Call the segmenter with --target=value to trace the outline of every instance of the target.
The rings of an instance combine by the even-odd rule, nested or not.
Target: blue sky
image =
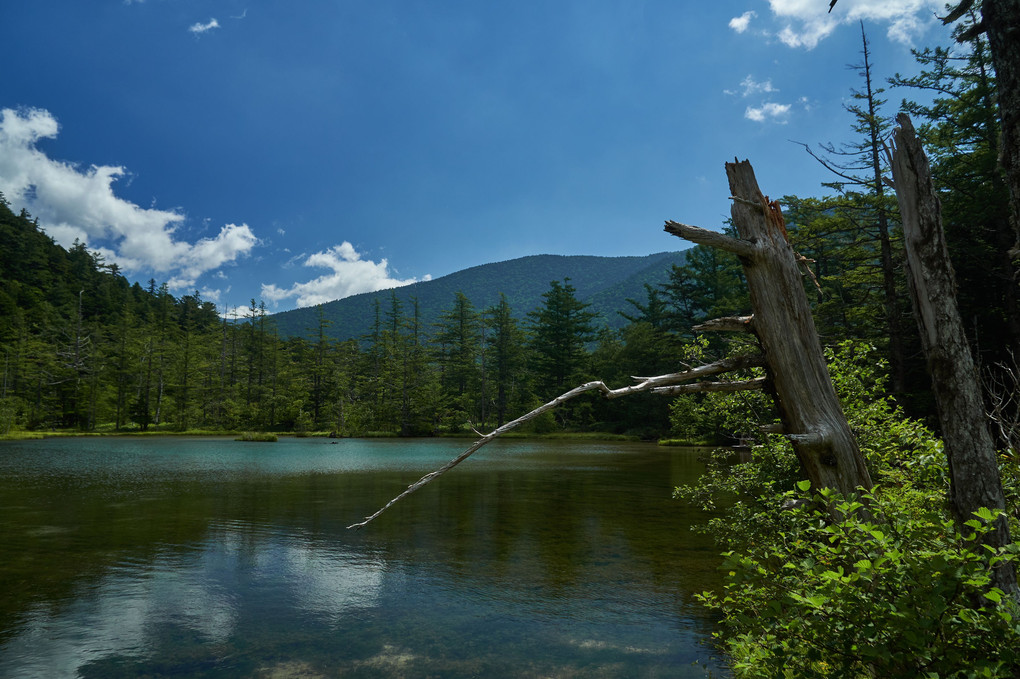
[[[25,206],[56,241],[69,246],[77,237],[134,280],[168,282],[176,295],[198,291],[225,312],[261,298],[272,312],[447,274],[470,266],[535,254],[643,255],[686,246],[661,230],[666,218],[717,229],[729,211],[723,162],[749,158],[766,194],[821,195],[825,172],[797,143],[843,142],[850,133],[844,105],[861,80],[847,65],[861,62],[859,19],[866,22],[877,77],[916,72],[910,48],[948,44],[948,31],[934,17],[942,3],[925,0],[843,0],[827,15],[828,0],[701,2],[618,0],[468,1],[366,0],[36,0],[6,4],[0,128],[0,189],[17,210]],[[886,114],[908,93],[890,91]]]

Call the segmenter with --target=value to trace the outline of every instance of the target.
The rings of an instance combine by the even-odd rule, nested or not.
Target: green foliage
[[[1001,171],[1000,158],[1002,152],[997,87],[989,46],[982,31],[971,31],[967,41],[949,48],[927,48],[914,51],[920,73],[908,77],[898,74],[891,80],[894,86],[920,92],[922,103],[905,100],[902,107],[913,117],[931,165],[932,179],[939,193],[947,246],[956,275],[958,305],[972,335],[972,347],[986,367],[1007,359],[1010,352],[1020,345],[1020,292],[1010,251],[1018,237],[1010,222],[1008,190]],[[958,39],[972,27],[975,17],[970,15],[958,24],[954,32]]]
[[[670,407],[671,435],[679,439],[694,442],[704,441],[714,444],[731,444],[759,439],[760,427],[777,421],[771,397],[758,390],[750,392],[713,392],[680,395],[674,398]],[[709,342],[703,335],[679,348],[684,364],[694,364],[707,362]],[[751,369],[728,375],[727,379],[749,379],[760,377],[765,373],[760,369]],[[748,349],[735,342],[730,348],[730,355],[746,353]]]
[[[590,369],[591,311],[577,299],[572,284],[545,291],[548,304],[535,313],[542,340],[533,346],[505,295],[480,314],[466,294],[454,295],[435,327],[425,321],[418,299],[404,290],[388,292],[387,305],[374,304],[371,331],[361,340],[337,341],[330,335],[335,325],[324,305],[315,310],[303,335],[281,339],[274,319],[258,299],[222,317],[196,293],[175,298],[166,284],[128,285],[114,266],[107,267],[80,243],[67,252],[40,233],[30,217],[11,214],[5,203],[0,211],[0,239],[12,246],[0,254],[0,348],[3,354],[0,424],[4,432],[20,427],[46,431],[177,432],[195,430],[328,432],[341,437],[377,432],[414,436],[487,429],[523,414],[537,401],[533,384],[564,368],[554,384],[557,388]],[[610,281],[636,277],[638,286],[655,278],[651,270],[658,263],[660,281],[676,253],[644,258],[609,258]],[[596,410],[590,402],[577,404],[570,419],[573,428],[600,428]],[[639,333],[635,332],[633,360],[654,354],[651,344],[638,352]],[[18,257],[48,262],[37,269],[23,270]],[[552,432],[562,426],[555,419],[534,425]],[[585,286],[595,286],[597,276],[585,270]]]
[[[987,510],[968,523],[966,536],[955,531],[952,521],[935,514],[916,514],[898,503],[896,494],[869,495],[862,498],[881,522],[862,517],[863,504],[844,500],[828,491],[813,496],[804,490],[805,486],[782,497],[804,505],[772,512],[771,521],[777,530],[759,538],[740,553],[727,552],[724,567],[729,573],[723,593],[703,593],[702,602],[723,614],[722,626],[738,677],[1010,677],[1020,666],[1020,607],[990,583],[989,568],[1008,565],[1016,559],[1017,547],[991,552],[979,545],[980,537],[988,531],[996,515]],[[825,507],[835,505],[844,518],[834,522]]]
[[[244,432],[234,440],[246,442],[277,442],[278,438],[277,434],[270,432]]]
[[[543,294],[544,305],[528,314],[533,375],[539,396],[544,399],[552,398],[572,387],[580,377],[584,366],[587,344],[595,339],[593,324],[594,314],[587,309],[589,305],[578,300],[575,287],[567,281],[551,281],[549,290]]]
[[[948,475],[940,441],[927,428],[905,416],[884,394],[886,364],[868,344],[847,342],[827,350],[832,380],[877,484],[874,494],[850,501],[826,491],[812,495],[788,442],[775,434],[753,449],[750,461],[735,463],[731,454],[717,453],[710,458],[707,472],[695,486],[677,488],[676,495],[715,513],[704,528],[726,548],[726,584],[723,592],[705,593],[702,600],[722,616],[721,638],[730,653],[737,677],[1010,676],[1019,669],[1020,626],[1016,604],[990,585],[989,568],[1014,562],[1017,548],[992,552],[978,544],[997,514],[984,510],[958,534],[946,506]]]
[[[701,321],[722,316],[745,314],[750,312],[750,302],[739,260],[732,254],[713,248],[699,245],[689,250],[683,265],[672,265],[668,281],[660,285],[661,293],[651,296],[646,308],[636,305],[646,319],[661,328],[689,337],[692,333],[691,327]],[[654,312],[650,316],[649,308]]]
[[[614,388],[633,384],[633,376],[665,374],[681,369],[682,347],[679,337],[645,320],[636,320],[619,332],[612,332],[607,329],[600,332],[598,342],[590,357],[590,373]],[[656,440],[666,435],[670,400],[656,394],[639,394],[616,400],[594,399],[589,401],[594,419],[600,423],[599,428],[605,431],[636,436],[646,440]]]
[[[443,311],[435,327],[435,332],[432,338],[434,360],[439,370],[439,385],[447,396],[451,419],[456,422],[485,422],[486,404],[481,397],[480,385],[483,378],[481,363],[481,320],[467,296],[458,291],[451,307]]]
[[[0,398],[0,437],[6,437],[10,435],[16,423],[20,405],[16,399],[8,397]]]
[[[521,408],[521,400],[529,392],[525,361],[524,332],[520,329],[505,295],[501,295],[498,303],[486,309],[483,313],[486,332],[484,351],[485,364],[483,374],[487,388],[485,397],[491,401],[497,426],[504,424],[511,412],[527,412]]]

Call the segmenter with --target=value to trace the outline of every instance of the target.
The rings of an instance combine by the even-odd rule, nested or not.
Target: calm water
[[[704,517],[669,498],[673,486],[692,480],[702,471],[695,452],[643,444],[497,441],[430,486],[403,500],[363,531],[345,530],[416,479],[461,451],[469,443],[446,440],[361,440],[285,439],[269,444],[167,437],[62,439],[0,443],[0,677],[685,677],[724,676],[709,644],[712,622],[691,595],[718,583],[716,548],[687,527]]]

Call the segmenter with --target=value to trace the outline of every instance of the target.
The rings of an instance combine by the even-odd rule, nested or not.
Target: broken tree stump
[[[984,407],[980,381],[956,302],[956,285],[942,224],[940,202],[931,179],[928,162],[909,117],[901,112],[894,131],[891,168],[901,216],[906,255],[906,268],[911,298],[936,402],[950,474],[950,505],[959,525],[974,518],[975,511],[983,508],[1005,510],[1005,499],[995,449]],[[1011,541],[1006,517],[1001,515],[983,541],[994,548],[1008,545]],[[1018,592],[1015,570],[1008,565],[995,570],[995,585],[1016,596]]]
[[[731,214],[738,238],[671,221],[666,223],[666,231],[692,242],[725,250],[736,255],[742,264],[750,294],[753,318],[730,329],[746,328],[757,337],[764,355],[768,389],[774,397],[785,434],[789,439],[807,478],[815,489],[832,488],[847,496],[872,488],[872,481],[856,439],[848,424],[830,378],[803,284],[799,260],[788,240],[784,220],[777,202],[769,200],[760,190],[749,161],[726,163],[732,201]]]

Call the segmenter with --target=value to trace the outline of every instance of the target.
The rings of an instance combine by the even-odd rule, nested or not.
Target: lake
[[[0,677],[515,677],[726,677],[710,641],[714,622],[692,595],[720,583],[718,548],[688,527],[705,515],[670,498],[673,486],[695,480],[702,470],[697,451],[636,443],[497,440],[435,482],[398,503],[364,530],[346,530],[420,477],[460,453],[470,441],[449,440],[282,438],[278,443],[243,443],[224,438],[124,437],[0,442]]]

